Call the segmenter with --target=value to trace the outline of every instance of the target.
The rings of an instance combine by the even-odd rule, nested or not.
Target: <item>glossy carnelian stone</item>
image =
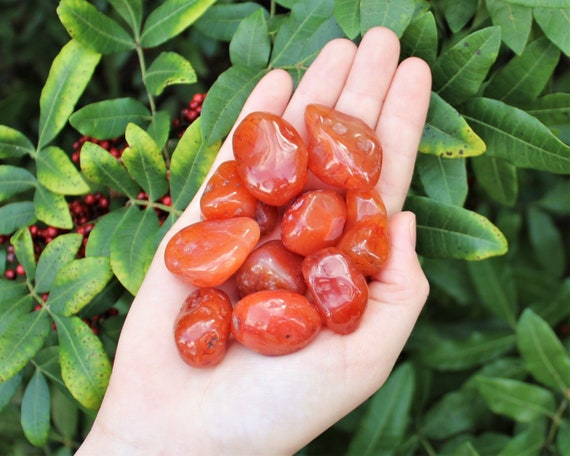
[[[286,290],[304,294],[306,290],[306,285],[301,270],[303,257],[286,249],[280,240],[271,240],[256,248],[247,258],[235,275],[237,289],[241,297],[261,290]]]
[[[216,220],[206,220],[195,223],[180,230],[167,243],[164,255],[166,265],[169,271],[192,285],[199,287],[215,287],[225,282],[240,266],[258,242],[260,235],[259,227],[253,219],[245,217],[237,217],[228,219]]]
[[[321,315],[326,326],[333,331],[342,334],[348,334],[356,330],[367,306],[368,296],[368,287],[364,275],[355,267],[350,259],[345,254],[335,247],[330,247],[319,251],[303,260],[302,271],[314,304]]]
[[[202,213],[205,219],[222,219],[241,216],[254,218],[258,201],[245,187],[239,174],[235,160],[231,160],[222,163],[210,177],[200,200],[200,205]]]
[[[359,222],[368,221],[372,221],[378,223],[386,223],[387,219],[387,212],[383,200],[380,195],[375,189],[365,191],[353,190],[348,190],[345,197],[347,208],[347,227]]]
[[[234,306],[231,330],[233,336],[238,342],[251,349],[262,354],[271,356],[288,354],[299,350],[309,344],[317,335],[322,325],[321,319],[315,307],[302,295],[293,292],[280,290],[269,290],[258,292],[245,296]]]
[[[342,251],[351,259],[353,263],[366,277],[374,274],[380,270],[388,258],[390,250],[388,227],[386,222],[363,221],[353,225],[345,231],[337,246]]]
[[[322,248],[335,245],[342,235],[346,219],[346,205],[343,197],[333,190],[327,189],[306,191],[301,195],[286,209],[281,222],[281,236],[283,244],[290,250],[301,255],[306,256]]]
[[[307,178],[307,165],[308,155],[306,147],[301,137],[292,125],[279,116],[266,112],[254,112],[245,117],[243,121],[237,126],[232,139],[233,149],[239,172],[248,190],[258,199],[273,206],[280,206],[286,204],[303,189]]]
[[[279,214],[277,206],[272,206],[262,202],[258,200],[253,218],[258,224],[260,228],[261,235],[263,236],[270,233],[274,230],[278,223]]]
[[[190,366],[203,368],[215,366],[221,362],[225,355],[231,331],[232,304],[228,296],[220,290],[212,288],[200,288],[191,293],[183,304],[175,321],[174,330],[174,339],[181,358]]]
[[[305,122],[308,134],[308,146],[309,154],[308,167],[319,179],[328,184],[342,189],[359,189],[364,190],[371,189],[378,181],[382,165],[382,147],[373,129],[361,120],[322,105],[309,104],[305,112]]]

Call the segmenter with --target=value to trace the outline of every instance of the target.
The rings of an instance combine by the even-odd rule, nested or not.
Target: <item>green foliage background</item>
[[[569,0],[293,0],[247,2],[202,0],[95,0],[30,1],[0,0],[0,235],[9,237],[26,275],[15,280],[0,279],[0,454],[71,454],[85,436],[104,393],[121,324],[161,236],[190,201],[253,86],[272,68],[285,68],[297,81],[325,43],[338,36],[356,40],[372,26],[387,25],[401,37],[402,57],[419,56],[431,65],[434,83],[430,108],[407,206],[418,218],[418,250],[432,289],[426,308],[392,376],[381,390],[298,454],[401,455],[429,454],[492,455],[570,455],[570,267],[570,70]],[[111,212],[97,220],[82,259],[76,257],[80,244],[66,201],[95,191],[112,192]],[[201,117],[179,138],[171,133],[171,121],[193,94],[208,91]],[[128,146],[121,164],[95,143],[85,143],[79,169],[70,157],[73,143],[83,135],[102,140],[125,136]],[[36,261],[28,225],[51,225],[65,232],[53,240]],[[95,336],[83,319],[116,308],[120,318],[109,319]],[[0,249],[0,273],[7,267],[5,243]],[[155,208],[167,211],[168,219],[160,224]],[[172,197],[171,207],[160,203],[165,194]]]

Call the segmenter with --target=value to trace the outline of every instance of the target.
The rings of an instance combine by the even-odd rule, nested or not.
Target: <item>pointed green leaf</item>
[[[560,54],[559,50],[545,38],[543,37],[530,43],[521,55],[513,58],[503,67],[495,73],[485,88],[484,95],[489,98],[497,99],[509,104],[520,105],[528,102],[538,97],[552,76],[559,60]]]
[[[11,158],[18,158],[27,154],[32,156],[35,152],[35,148],[31,141],[22,133],[15,129],[0,124],[0,159]]]
[[[570,117],[570,93],[560,93],[551,93],[537,99],[525,106],[525,111],[547,125],[567,124]]]
[[[406,202],[406,207],[416,214],[417,219],[418,251],[423,255],[435,258],[449,258],[473,260],[479,260],[506,253],[508,248],[506,239],[499,229],[486,218],[479,214],[460,207],[440,203],[424,197],[410,196]]]
[[[145,75],[145,83],[150,93],[156,96],[161,95],[166,87],[175,84],[191,84],[197,81],[196,73],[190,62],[180,55],[174,52],[163,52],[152,62]]]
[[[565,394],[570,399],[570,358],[564,347],[550,326],[530,309],[525,309],[519,320],[517,328],[517,341],[519,350],[526,363],[528,371],[540,382]]]
[[[459,206],[463,206],[467,195],[468,190],[466,166],[466,160],[461,158],[449,159],[425,154],[421,154],[417,157],[416,164],[416,169],[424,190],[427,196],[442,203]]]
[[[0,337],[0,383],[5,381],[15,375],[24,368],[30,359],[32,359],[43,345],[51,329],[50,320],[46,311],[41,310],[34,312],[25,314],[20,316],[4,331]]]
[[[223,138],[227,135],[238,116],[241,109],[247,98],[257,83],[268,71],[264,69],[258,69],[243,67],[232,66],[220,75],[209,90],[208,95],[204,101],[201,116],[202,133],[207,144],[210,145]]]
[[[396,368],[382,387],[374,396],[369,405],[358,431],[352,440],[347,454],[360,456],[367,455],[387,454],[391,451],[394,451],[405,435],[410,418],[410,409],[414,398],[415,380],[414,371],[410,364],[403,364]]]
[[[519,456],[523,455],[528,456],[538,456],[543,453],[546,435],[544,421],[536,421],[538,422],[531,423],[509,440],[497,456]]]
[[[334,5],[334,16],[344,32],[349,39],[354,39],[360,34],[360,0],[335,0]]]
[[[54,427],[64,438],[72,440],[76,434],[78,427],[80,416],[79,409],[77,403],[70,397],[69,393],[63,391],[59,388],[52,388],[51,405],[51,414]]]
[[[60,268],[50,290],[48,301],[48,305],[52,311],[64,316],[70,316],[77,313],[93,299],[98,293],[102,291],[107,283],[111,279],[112,274],[108,258],[102,257],[88,257],[69,262]]]
[[[565,451],[567,451],[570,446],[570,419],[562,419],[559,424],[558,429],[556,440],[556,447],[558,450],[560,455],[564,455]]]
[[[567,0],[504,0],[509,3],[521,5],[529,7],[535,7],[556,8],[562,8],[568,6]]]
[[[93,332],[89,326],[78,317],[65,317],[54,314],[54,319],[56,323],[60,349],[59,355],[62,377],[71,394],[81,405],[90,410],[97,410],[101,403],[107,386],[111,371],[111,364],[104,350],[102,343]]]
[[[32,224],[36,219],[34,205],[32,202],[26,201],[5,204],[0,207],[0,235],[10,235],[20,228]]]
[[[422,266],[432,286],[439,288],[461,305],[466,305],[472,302],[475,291],[473,285],[470,281],[467,269],[467,262],[460,260],[434,259],[426,257],[422,259]]]
[[[167,0],[150,13],[144,24],[140,40],[141,46],[146,48],[155,47],[174,37],[182,32],[199,18],[216,0]]]
[[[77,233],[70,233],[57,236],[48,244],[42,252],[38,260],[35,284],[35,293],[44,293],[50,290],[57,274],[62,267],[66,265],[74,259],[78,251],[83,239],[82,235]]]
[[[40,95],[40,112],[38,150],[42,148],[54,138],[66,124],[78,100],[90,79],[100,59],[101,55],[81,45],[76,40],[71,40],[61,50],[53,62],[46,82]]]
[[[557,277],[562,277],[566,268],[565,241],[558,225],[556,224],[551,215],[537,208],[530,207],[528,211],[527,216],[529,239],[536,258],[542,269]]]
[[[392,30],[400,38],[410,22],[415,9],[415,0],[401,0],[397,1],[385,0],[361,0],[360,5],[360,26],[362,35],[371,28],[377,26],[384,26]]]
[[[143,10],[142,4],[142,0],[108,0],[112,6],[126,22],[135,36],[138,36],[141,27]]]
[[[22,381],[23,375],[23,370],[20,373],[7,380],[4,382],[0,383],[0,412],[8,405],[13,397],[20,386]]]
[[[81,167],[86,177],[93,182],[105,185],[115,190],[132,198],[136,198],[139,192],[139,187],[132,179],[123,165],[107,151],[95,143],[85,142],[81,150]]]
[[[451,158],[477,156],[485,152],[486,146],[482,139],[477,136],[461,115],[449,104],[438,95],[432,91],[426,124],[422,136],[419,147],[419,152]]]
[[[114,210],[105,215],[98,220],[93,229],[89,235],[88,242],[86,248],[86,256],[90,257],[95,256],[100,256],[109,257],[111,249],[111,240],[115,232],[122,229],[122,223],[126,216],[128,210],[125,206],[121,208]]]
[[[536,21],[548,39],[558,47],[566,56],[570,56],[570,37],[568,31],[570,24],[570,5],[567,1],[564,8],[558,8],[554,9],[550,8],[533,8],[533,15]]]
[[[72,126],[82,134],[88,136],[98,139],[113,139],[124,135],[126,127],[129,123],[134,123],[142,127],[151,120],[151,114],[147,107],[139,101],[132,98],[119,98],[92,103],[78,110],[71,116],[69,120]]]
[[[435,18],[432,12],[427,12],[414,17],[402,36],[401,41],[403,56],[415,56],[421,58],[431,65],[435,60],[437,56],[438,42],[438,36]]]
[[[91,189],[88,185],[66,153],[58,147],[50,146],[40,151],[36,156],[37,176],[39,183],[52,192],[63,195],[81,195],[86,193]]]
[[[464,27],[473,17],[477,9],[478,4],[477,0],[447,0],[444,5],[444,16],[452,32],[456,33]]]
[[[34,201],[35,214],[38,220],[40,220],[46,224],[57,228],[66,229],[71,229],[73,226],[73,221],[70,213],[69,208],[64,196],[52,192],[41,185],[38,185],[35,192],[33,201]]]
[[[522,53],[526,45],[532,26],[532,9],[519,5],[509,3],[502,0],[486,0],[486,6],[489,11],[493,25],[501,27],[501,38],[504,43],[518,55]]]
[[[30,232],[28,228],[24,227],[19,229],[10,239],[11,244],[14,246],[14,252],[19,263],[23,266],[26,273],[26,278],[30,281],[34,280],[36,271],[36,264],[34,247],[34,243]]]
[[[113,272],[126,289],[133,295],[137,293],[154,255],[157,244],[156,234],[160,228],[156,214],[150,207],[142,211],[133,206],[126,214],[126,218],[122,221],[121,230],[114,232],[111,242],[111,248],[110,261]]]
[[[487,193],[490,198],[504,205],[511,206],[516,203],[518,195],[518,180],[516,167],[509,161],[484,154],[471,160],[471,164],[478,183]]]
[[[10,280],[0,277],[0,307],[6,302],[11,302],[24,296],[28,293],[27,285],[21,281],[14,281]]]
[[[245,2],[236,4],[233,3],[212,5],[195,23],[194,27],[206,36],[216,40],[228,42],[231,41],[232,37],[240,22],[254,12],[263,7],[255,2]]]
[[[59,364],[59,347],[56,345],[51,345],[40,350],[33,359],[33,361],[37,369],[41,370],[44,375],[55,385],[61,390],[65,390],[67,389],[61,377],[61,370]]]
[[[122,154],[122,161],[129,173],[148,195],[151,202],[163,196],[168,190],[168,185],[166,164],[161,151],[151,136],[139,127],[134,124],[128,124],[126,131],[126,139],[129,146]]]
[[[271,49],[269,32],[264,10],[259,8],[253,13],[242,21],[236,30],[229,46],[230,60],[233,65],[241,65],[254,68],[263,68],[267,65]]]
[[[153,118],[146,131],[151,137],[155,142],[161,150],[166,144],[169,138],[170,129],[171,121],[170,114],[167,110],[155,112]]]
[[[22,399],[21,412],[21,424],[25,435],[29,442],[38,447],[44,446],[47,441],[50,428],[50,391],[46,380],[41,371],[37,369],[27,385]]]
[[[451,104],[456,105],[465,101],[477,93],[491,66],[495,63],[501,43],[500,27],[493,26],[476,31],[471,34],[440,55],[432,68],[433,78],[433,89],[443,98]]]
[[[34,188],[36,184],[36,180],[33,174],[21,167],[9,165],[0,165],[0,201],[3,201],[13,196]]]
[[[172,207],[181,211],[185,209],[195,195],[210,169],[220,147],[220,143],[215,143],[210,146],[206,145],[201,134],[201,118],[199,118],[189,126],[178,143],[172,155],[170,167],[170,185],[172,201]]]
[[[570,301],[570,277],[567,277],[557,289],[556,294],[551,297],[547,296],[532,304],[529,308],[533,310],[536,314],[547,322],[552,326],[557,325],[565,319],[570,316],[570,307],[568,304]]]
[[[3,299],[0,303],[0,335],[4,333],[12,324],[16,319],[29,312],[33,309],[35,302],[33,297],[29,294],[27,289],[23,289],[19,295],[13,296],[8,299]],[[24,285],[26,283],[20,282]]]
[[[485,98],[471,98],[462,108],[463,113],[476,132],[485,142],[487,146],[487,154],[491,156],[506,159],[518,167],[529,168],[551,172],[565,174],[570,173],[570,147],[561,142],[550,130],[536,119],[523,111],[497,100]]]

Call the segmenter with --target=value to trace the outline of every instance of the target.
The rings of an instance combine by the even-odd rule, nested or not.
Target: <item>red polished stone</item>
[[[386,222],[382,223],[376,223],[368,221],[364,221],[353,225],[345,231],[337,246],[342,251],[350,258],[355,266],[366,276],[372,275],[379,271],[388,259],[390,250],[388,227]]]

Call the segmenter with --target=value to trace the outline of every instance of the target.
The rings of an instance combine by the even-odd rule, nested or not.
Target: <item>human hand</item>
[[[163,253],[167,241],[176,231],[200,219],[199,199],[202,189],[161,243],[126,320],[120,337],[110,383],[101,408],[90,433],[77,454],[167,454],[228,454],[245,455],[294,453],[369,397],[385,382],[408,338],[427,296],[428,285],[415,253],[415,219],[413,214],[401,211],[409,186],[429,102],[431,78],[428,66],[420,59],[410,58],[398,64],[399,44],[396,35],[384,28],[373,28],[364,36],[358,48],[349,40],[339,39],[327,44],[307,71],[293,94],[290,76],[282,70],[273,70],[260,81],[246,102],[237,122],[251,111],[268,111],[281,115],[295,126],[302,136],[306,137],[303,115],[306,104],[319,102],[360,118],[376,129],[383,147],[384,155],[382,173],[377,188],[383,198],[390,218],[391,256],[384,268],[369,282],[369,303],[360,325],[353,334],[342,336],[323,329],[308,346],[293,354],[277,357],[259,355],[236,343],[231,343],[222,364],[210,369],[194,369],[185,364],[178,355],[173,336],[173,324],[180,307],[192,288],[169,273],[164,264]],[[218,154],[212,169],[232,157],[231,132]]]

